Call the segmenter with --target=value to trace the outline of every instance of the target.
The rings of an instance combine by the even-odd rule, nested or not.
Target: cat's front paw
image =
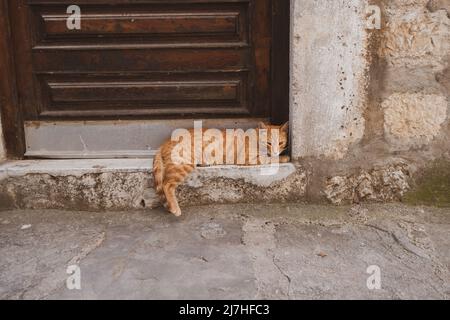
[[[279,162],[282,163],[289,163],[291,160],[292,159],[288,156],[280,156]]]

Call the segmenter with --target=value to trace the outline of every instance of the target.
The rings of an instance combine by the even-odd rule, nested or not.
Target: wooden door
[[[0,103],[5,140],[9,157],[62,157],[66,158],[147,155],[147,150],[154,150],[174,127],[192,126],[192,119],[205,119],[212,126],[252,126],[261,119],[279,123],[289,120],[289,1],[283,0],[0,0]],[[81,30],[67,28],[69,5],[77,5],[81,11]]]
[[[149,119],[196,117],[218,118],[223,117],[268,117],[270,113],[270,94],[271,0],[134,0],[73,0],[69,1],[51,0],[15,0],[10,2],[11,18],[16,56],[18,85],[25,120],[54,120],[110,118]],[[69,30],[67,26],[67,9],[69,5],[78,5],[81,10],[81,30]]]

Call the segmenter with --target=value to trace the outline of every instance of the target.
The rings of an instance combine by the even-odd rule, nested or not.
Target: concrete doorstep
[[[153,186],[152,159],[110,159],[84,160],[35,160],[11,161],[0,165],[0,209],[12,209],[16,208],[29,209],[105,210],[145,209],[160,206]],[[258,202],[262,201],[269,202],[292,201],[300,199],[305,193],[306,185],[306,173],[300,171],[292,164],[280,164],[278,168],[267,166],[246,167],[232,166],[225,166],[198,168],[179,189],[179,198],[182,206],[221,203]]]

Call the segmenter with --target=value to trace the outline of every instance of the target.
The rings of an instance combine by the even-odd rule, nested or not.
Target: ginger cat
[[[181,211],[176,196],[176,189],[194,170],[198,166],[208,166],[220,164],[237,165],[247,166],[254,165],[268,164],[267,157],[262,156],[265,152],[268,157],[276,157],[276,163],[285,163],[290,161],[289,156],[278,156],[287,149],[289,132],[287,123],[281,126],[276,126],[263,123],[260,123],[259,127],[251,131],[258,137],[265,137],[256,141],[246,137],[239,143],[235,135],[229,136],[228,130],[214,130],[219,136],[208,135],[209,130],[205,129],[199,130],[200,136],[196,136],[194,128],[188,131],[187,141],[183,142],[184,138],[177,141],[170,140],[164,143],[160,148],[155,157],[153,167],[153,172],[155,184],[155,188],[162,202],[169,212],[177,216],[181,216]],[[211,152],[211,159],[204,156],[204,154],[214,143],[216,147],[223,148]],[[184,142],[187,147],[188,152],[184,149],[180,153],[176,148]],[[278,148],[271,143],[278,143]],[[264,142],[266,146],[260,146]],[[262,152],[258,151],[262,147]],[[200,160],[196,160],[199,156]]]

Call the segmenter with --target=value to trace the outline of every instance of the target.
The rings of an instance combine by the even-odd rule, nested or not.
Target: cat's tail
[[[157,153],[154,159],[153,166],[154,184],[156,192],[160,198],[163,205],[167,204],[166,203],[165,195],[164,194],[163,185],[165,169],[161,151],[161,148]]]

